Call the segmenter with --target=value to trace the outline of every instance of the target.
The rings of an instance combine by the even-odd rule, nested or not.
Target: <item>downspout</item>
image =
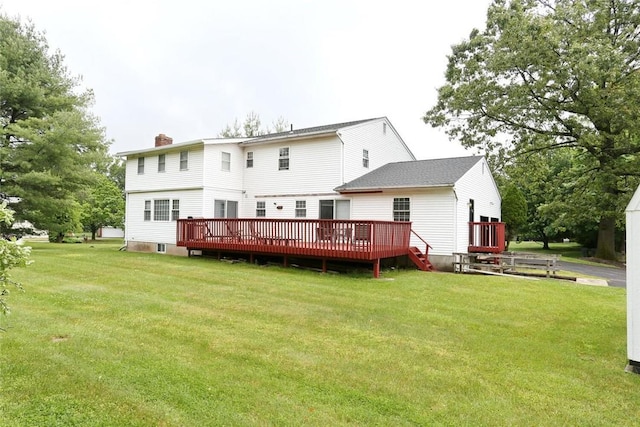
[[[339,139],[341,143],[340,162],[340,181],[339,185],[341,185],[345,183],[345,172],[344,167],[345,169],[344,148],[345,144],[341,137],[341,133],[340,132],[336,132],[336,134]]]
[[[457,238],[458,234],[458,220],[459,198],[458,198],[455,186],[453,186],[452,189],[454,197],[454,206],[453,219],[454,223],[453,236],[453,240],[454,244],[453,247],[453,253],[458,252],[458,242]]]
[[[129,202],[130,195],[129,192],[125,190],[125,208],[124,229],[124,247],[128,249],[129,235],[129,231],[130,227],[128,227],[128,216],[129,218],[128,211],[130,205]]]

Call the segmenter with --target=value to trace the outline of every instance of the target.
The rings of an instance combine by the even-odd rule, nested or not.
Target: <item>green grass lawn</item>
[[[0,333],[0,424],[7,426],[123,425],[134,426],[293,425],[637,425],[637,403],[640,399],[640,376],[625,373],[626,355],[625,289],[583,286],[554,280],[529,281],[507,278],[412,271],[384,272],[381,281],[363,276],[322,274],[307,271],[220,262],[215,260],[120,252],[117,243],[63,245],[36,242],[33,253],[34,264],[13,274],[25,287],[25,293],[12,292],[9,301],[14,313],[0,322],[7,332]]]

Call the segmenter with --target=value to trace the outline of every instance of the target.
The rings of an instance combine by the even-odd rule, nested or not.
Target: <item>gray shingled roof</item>
[[[249,144],[275,139],[285,138],[305,135],[306,134],[312,134],[334,132],[339,130],[339,129],[363,123],[376,120],[382,119],[383,117],[379,118],[374,118],[362,120],[347,122],[326,125],[300,129],[295,129],[292,131],[288,131],[263,135],[253,138],[242,143],[243,144]]]
[[[484,157],[481,156],[437,159],[389,163],[347,183],[335,188],[335,191],[342,192],[392,188],[436,187],[441,186],[452,186],[472,167]]]

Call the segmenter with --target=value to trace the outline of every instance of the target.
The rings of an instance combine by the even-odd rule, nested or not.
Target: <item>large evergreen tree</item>
[[[628,177],[640,176],[640,0],[494,0],[488,11],[486,29],[472,32],[469,39],[453,47],[446,73],[447,83],[439,89],[437,103],[423,118],[430,125],[445,127],[450,136],[457,138],[466,146],[481,146],[489,152],[505,152],[518,157],[534,152],[566,148],[573,150],[580,163],[578,173],[568,174],[577,193],[590,196],[572,200],[577,203],[592,202],[599,228],[597,256],[610,259],[615,256],[615,224],[621,213],[620,208],[631,195]]]
[[[10,198],[18,220],[27,220],[38,228],[50,231],[59,236],[70,228],[77,226],[79,217],[76,196],[82,188],[92,183],[97,165],[104,164],[108,146],[98,122],[87,110],[92,101],[92,92],[80,90],[78,79],[71,76],[63,64],[63,56],[58,52],[50,53],[46,38],[30,24],[0,14],[0,191],[5,198]]]

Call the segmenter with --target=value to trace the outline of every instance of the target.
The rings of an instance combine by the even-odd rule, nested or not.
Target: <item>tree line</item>
[[[110,141],[106,140],[104,130],[90,111],[93,101],[93,93],[89,90],[81,90],[78,77],[72,76],[64,65],[64,56],[58,51],[51,53],[44,35],[36,30],[32,24],[0,14],[0,196],[15,213],[16,221],[47,232],[53,240],[61,241],[66,232],[84,229],[91,232],[93,239],[98,228],[106,225],[121,226],[124,218],[124,169],[122,164],[108,154]],[[21,232],[12,224],[2,223],[3,235]]]

